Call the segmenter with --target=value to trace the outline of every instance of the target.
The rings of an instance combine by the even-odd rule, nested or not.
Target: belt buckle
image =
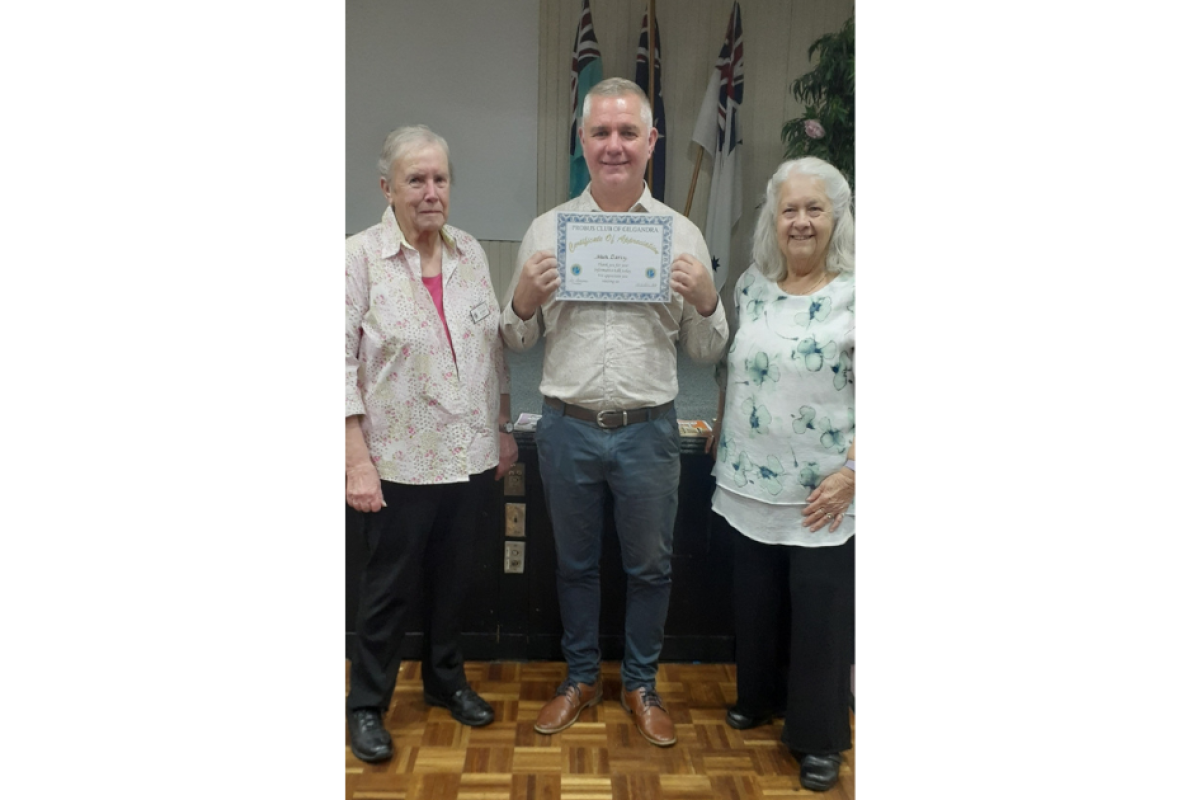
[[[596,413],[596,424],[603,429],[613,429],[624,426],[628,424],[628,418],[627,411],[609,410],[604,410]],[[610,425],[606,424],[604,420],[607,415],[620,415],[620,423]]]

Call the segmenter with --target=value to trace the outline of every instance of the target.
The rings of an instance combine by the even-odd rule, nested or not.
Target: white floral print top
[[[457,483],[498,464],[499,395],[509,393],[509,375],[498,330],[500,314],[484,251],[472,236],[448,225],[443,227],[443,308],[453,345],[453,354],[429,291],[422,285],[419,254],[405,239],[390,208],[384,212],[382,222],[346,240],[346,416],[363,414],[362,428],[372,458],[382,480],[410,484]]]
[[[822,545],[842,543],[853,534],[855,507],[852,503],[838,532],[829,538],[827,526],[813,538],[800,525],[807,496],[826,477],[843,466],[854,435],[855,280],[852,273],[842,273],[813,295],[789,295],[752,264],[736,283],[734,298],[737,329],[726,359],[726,400],[714,473],[719,487],[713,505],[749,537],[770,543]],[[766,507],[747,514],[745,502],[787,507],[766,524],[773,511]],[[726,511],[756,521],[744,531]]]

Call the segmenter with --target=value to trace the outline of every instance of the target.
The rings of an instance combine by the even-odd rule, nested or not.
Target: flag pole
[[[690,209],[692,202],[694,192],[697,182],[698,176],[705,151],[704,147],[698,147],[698,152],[685,206],[684,215],[686,217],[690,216]]]
[[[649,0],[648,37],[648,51],[647,55],[649,99],[651,109],[652,125],[654,121],[655,103],[655,76],[656,50],[655,45],[656,31],[655,0]],[[653,196],[653,159],[647,163],[647,183],[649,191]]]

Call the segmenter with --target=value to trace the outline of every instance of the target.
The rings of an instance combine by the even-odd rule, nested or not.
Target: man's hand
[[[701,316],[708,317],[715,311],[718,301],[718,295],[708,268],[697,259],[689,254],[681,254],[672,262],[671,269],[670,286],[687,302],[695,307]]]
[[[557,270],[557,259],[553,253],[544,250],[535,252],[523,265],[512,302],[513,310],[519,318],[526,321],[533,317],[538,307],[547,301],[560,285],[560,280]]]

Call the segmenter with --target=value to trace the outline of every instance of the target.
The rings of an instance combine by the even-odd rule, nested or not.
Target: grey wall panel
[[[349,0],[346,5],[346,233],[354,233],[378,222],[386,202],[379,188],[376,162],[383,139],[390,130],[402,124],[425,123],[448,140],[456,182],[451,194],[450,222],[482,240],[519,240],[535,214],[537,198],[538,30],[539,0],[440,0],[436,4],[419,0]]]

